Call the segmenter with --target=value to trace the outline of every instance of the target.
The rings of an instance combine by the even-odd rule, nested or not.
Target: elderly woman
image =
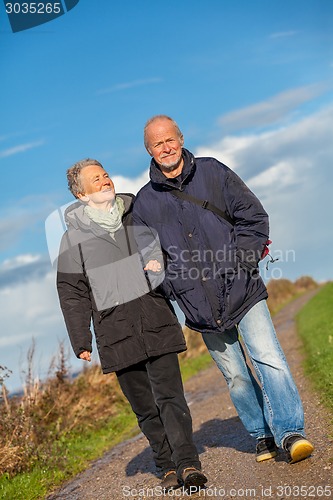
[[[103,373],[115,372],[121,388],[136,415],[140,428],[149,441],[158,473],[162,479],[161,486],[167,490],[183,485],[187,488],[204,484],[207,480],[203,473],[192,435],[192,420],[184,395],[177,354],[187,349],[183,334],[170,303],[149,282],[147,272],[152,271],[156,281],[156,271],[160,271],[158,262],[151,259],[143,270],[142,257],[137,248],[138,237],[132,226],[132,207],[134,196],[129,194],[116,194],[112,180],[99,162],[90,158],[77,163],[67,171],[68,186],[71,192],[78,200],[65,211],[67,230],[62,239],[58,261],[57,288],[61,307],[72,346],[77,357],[87,361],[91,361],[92,335],[90,328],[92,322]],[[152,246],[157,246],[152,239]]]

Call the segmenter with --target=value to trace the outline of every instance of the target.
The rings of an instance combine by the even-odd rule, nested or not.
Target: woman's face
[[[114,200],[115,196],[115,192],[114,185],[107,172],[102,167],[95,165],[91,165],[83,168],[80,174],[80,179],[83,191],[84,192],[78,195],[81,200],[86,202],[90,205],[104,204]]]

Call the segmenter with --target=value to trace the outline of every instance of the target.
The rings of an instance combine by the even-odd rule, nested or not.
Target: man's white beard
[[[162,163],[160,164],[163,168],[168,170],[171,171],[175,170],[180,165],[182,157],[180,156],[177,160],[170,164],[171,163],[166,164]]]

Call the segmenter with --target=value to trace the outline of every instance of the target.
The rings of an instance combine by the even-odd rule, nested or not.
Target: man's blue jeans
[[[273,436],[277,445],[282,447],[284,439],[291,435],[296,433],[304,436],[304,415],[301,401],[285,357],[276,335],[269,311],[265,299],[254,305],[235,328],[221,333],[210,333],[203,334],[203,339],[212,357],[225,378],[229,388],[231,398],[244,425],[250,434],[256,438],[269,437]],[[260,384],[255,379],[246,363],[244,352],[238,338],[240,334],[254,368]]]

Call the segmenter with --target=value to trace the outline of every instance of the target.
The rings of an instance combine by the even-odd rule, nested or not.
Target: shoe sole
[[[309,457],[314,450],[314,449],[313,445],[307,440],[305,439],[301,439],[299,440],[293,444],[290,450],[290,463],[295,463],[305,459]]]
[[[277,456],[277,451],[271,451],[273,452],[268,452],[260,455],[256,457],[256,462],[260,462],[271,459]]]
[[[202,486],[207,482],[207,478],[202,474],[195,472],[193,472],[187,476],[184,482],[184,486],[187,490],[191,487],[198,487]]]

